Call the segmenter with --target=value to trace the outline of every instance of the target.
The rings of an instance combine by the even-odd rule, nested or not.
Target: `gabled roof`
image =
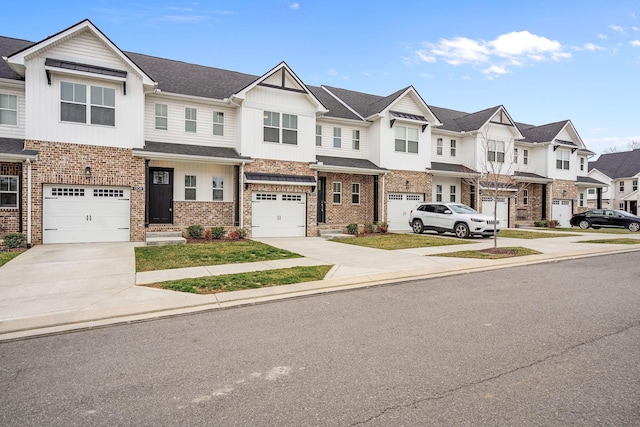
[[[596,169],[613,179],[625,178],[637,176],[640,172],[640,149],[629,151],[603,154],[595,161],[588,163],[589,170]]]
[[[516,123],[522,134],[525,137],[524,142],[552,142],[570,121],[568,120],[564,120],[558,122],[537,126],[521,123]]]
[[[28,41],[0,36],[0,57],[4,58],[33,45],[35,43]],[[15,71],[4,61],[0,61],[0,78],[15,80],[24,80],[24,78]]]
[[[311,86],[307,86],[308,88],[316,97],[329,111],[323,115],[326,117],[330,117],[353,120],[358,120],[363,121],[364,119],[358,115],[324,89],[320,87]]]
[[[582,176],[578,176],[577,178],[576,185],[583,187],[597,188],[608,187],[608,184],[602,182],[593,178],[589,177]]]
[[[457,132],[465,132],[476,131],[480,129],[492,119],[501,109],[506,113],[506,109],[502,105],[491,107],[474,113],[470,113],[434,106],[429,106],[443,124],[439,129]]]

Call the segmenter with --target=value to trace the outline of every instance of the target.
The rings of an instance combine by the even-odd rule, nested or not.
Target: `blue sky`
[[[397,0],[391,1],[317,0],[209,1],[193,2],[160,0],[131,2],[115,0],[45,2],[40,0],[4,3],[0,33],[5,36],[37,41],[88,18],[123,50],[136,52],[258,75],[263,74],[281,61],[285,60],[306,84],[321,84],[381,95],[386,95],[412,84],[428,104],[470,112],[502,104],[516,121],[537,125],[571,119],[588,148],[598,153],[612,146],[623,148],[632,140],[640,140],[640,1],[611,1],[424,1]]]

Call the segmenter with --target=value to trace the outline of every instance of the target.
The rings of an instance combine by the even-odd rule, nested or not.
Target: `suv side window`
[[[444,214],[445,210],[447,210],[447,207],[443,205],[437,205],[436,208],[436,213]]]
[[[425,207],[425,211],[428,212],[435,213],[436,210],[434,205],[424,205]]]

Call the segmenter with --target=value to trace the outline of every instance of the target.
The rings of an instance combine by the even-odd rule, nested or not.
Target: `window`
[[[516,148],[514,148],[514,156],[513,161],[516,165],[518,162],[518,149]]]
[[[168,171],[153,171],[153,184],[158,185],[169,185],[170,181],[170,175]]]
[[[455,140],[451,140],[450,143],[450,153],[451,157],[455,157],[456,155],[456,149],[457,141]]]
[[[637,179],[632,181],[632,191],[637,191],[638,187],[638,181]]]
[[[341,204],[341,197],[342,187],[341,182],[333,182],[332,188],[333,192],[333,203],[336,204]]]
[[[401,126],[395,126],[395,151],[397,152],[418,153],[418,128],[409,128]]]
[[[579,193],[579,205],[580,207],[584,207],[584,193],[580,192],[582,193]]]
[[[558,169],[569,170],[570,168],[570,152],[567,150],[560,150],[556,151],[556,168]]]
[[[115,126],[115,89],[91,86],[91,124]]]
[[[620,192],[624,192],[625,190],[625,185],[624,181],[621,180],[619,184],[619,190]]]
[[[585,163],[585,158],[581,157],[580,160],[580,171],[584,171]]]
[[[216,136],[223,136],[224,134],[224,113],[215,111],[213,113],[213,135]]]
[[[624,203],[622,202],[619,203],[619,208],[620,210],[624,210]]]
[[[17,95],[0,94],[0,125],[17,125]]]
[[[81,123],[87,123],[86,116],[87,112],[86,101],[86,85],[65,82],[61,82],[61,121]]]
[[[505,149],[505,145],[504,141],[488,140],[488,161],[495,162],[504,163]]]
[[[223,199],[223,177],[215,176],[214,176],[212,181],[213,193],[213,200],[216,201],[222,201]]]
[[[442,202],[442,185],[436,185],[436,201],[438,202]]]
[[[168,130],[168,108],[166,104],[155,104],[155,129],[164,130]]]
[[[263,116],[264,132],[263,136],[265,142],[270,142],[297,145],[297,115],[282,114],[282,129],[280,126],[280,113],[275,112],[265,111]]]
[[[341,148],[341,128],[337,127],[333,127],[333,147],[336,148]]]
[[[442,156],[443,154],[443,140],[442,138],[438,138],[437,140],[436,149],[436,153],[438,156]]]
[[[528,191],[529,191],[528,189],[524,189],[523,192],[523,205],[528,205],[529,196]]]
[[[196,176],[194,175],[185,175],[185,200],[196,200]]]
[[[360,130],[352,130],[352,146],[353,150],[359,150],[360,148]]]
[[[0,176],[0,208],[18,208],[18,176]]]
[[[352,183],[352,204],[360,204],[360,184],[358,183]]]
[[[588,190],[588,194],[591,195],[597,194],[596,193],[596,192],[594,188],[589,188]]]
[[[526,165],[528,164],[529,153],[527,149],[524,149],[523,152],[523,164]]]
[[[316,125],[316,146],[322,146],[322,126],[320,125]]]
[[[450,186],[450,202],[456,202],[456,186]]]
[[[185,132],[196,133],[197,131],[197,109],[193,108],[185,107]]]

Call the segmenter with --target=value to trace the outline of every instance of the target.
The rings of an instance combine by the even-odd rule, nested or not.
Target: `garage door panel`
[[[255,192],[252,195],[252,237],[302,237],[306,235],[306,194],[300,193],[277,193]]]
[[[414,208],[417,203],[424,201],[424,194],[408,193],[390,193],[387,198],[387,217],[388,229],[394,231],[410,231],[411,229],[409,223],[410,211]]]
[[[482,197],[482,212],[484,215],[493,216],[494,214],[494,207],[498,208],[496,217],[500,222],[500,228],[508,228],[508,209],[509,211],[508,203],[508,199],[505,197],[499,197],[497,201],[497,206],[494,205],[494,201],[492,197]]]

